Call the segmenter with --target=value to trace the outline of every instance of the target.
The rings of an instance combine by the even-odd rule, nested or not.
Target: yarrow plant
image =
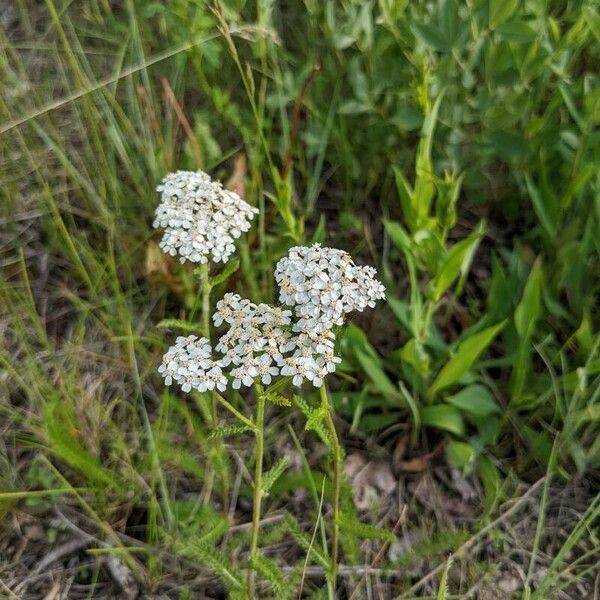
[[[154,225],[166,229],[160,248],[172,255],[180,254],[180,261],[202,262],[203,338],[194,335],[178,337],[174,345],[166,352],[158,369],[167,385],[178,384],[185,393],[194,390],[211,393],[213,400],[213,426],[216,426],[216,401],[221,404],[255,434],[256,442],[252,533],[250,553],[251,567],[255,567],[258,556],[258,535],[261,513],[265,399],[288,382],[298,387],[307,382],[320,389],[321,406],[333,454],[333,505],[330,567],[328,576],[330,596],[334,597],[338,557],[340,477],[341,452],[325,384],[326,375],[334,373],[341,359],[335,355],[335,328],[341,326],[349,313],[371,307],[386,294],[372,267],[356,265],[347,252],[318,245],[294,247],[277,263],[274,276],[279,288],[279,306],[253,302],[234,293],[228,293],[217,302],[212,318],[213,326],[223,331],[213,348],[210,341],[210,280],[208,276],[208,261],[225,262],[234,251],[233,240],[249,229],[250,222],[257,211],[236,195],[224,189],[206,174],[179,171],[166,177],[158,188],[162,194]],[[251,421],[221,395],[229,387],[237,389],[255,386],[256,415]],[[250,595],[254,596],[254,576],[251,568],[248,581]]]

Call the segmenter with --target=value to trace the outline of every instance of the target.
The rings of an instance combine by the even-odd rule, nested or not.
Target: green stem
[[[253,510],[251,540],[250,551],[250,568],[248,572],[248,581],[249,593],[251,598],[255,598],[255,572],[254,567],[258,552],[258,538],[260,526],[261,512],[261,505],[263,493],[262,488],[263,459],[264,453],[264,424],[265,400],[261,384],[257,384],[255,388],[256,392],[256,407],[255,430],[256,446],[255,453],[255,470],[253,492]]]
[[[332,533],[330,559],[330,576],[334,589],[336,585],[339,548],[339,510],[341,477],[340,470],[342,459],[340,446],[332,414],[332,410],[329,403],[325,383],[320,388],[320,393],[322,406],[326,409],[327,419],[327,426],[331,440],[331,448],[333,455],[333,495],[332,499],[333,509]]]
[[[201,326],[203,336],[211,343],[210,324],[210,295],[212,290],[212,286],[210,282],[210,270],[209,263],[205,263],[200,265],[200,278],[202,307]],[[215,464],[213,460],[209,460],[206,473],[204,504],[209,505],[215,480]],[[210,426],[214,429],[218,426],[217,413],[217,398],[218,392],[212,391],[210,394]],[[212,445],[212,451],[216,454],[215,458],[222,455],[222,440],[216,438]],[[227,512],[227,483],[224,478],[223,505],[225,512]]]
[[[249,427],[254,430],[256,427],[254,423],[250,419],[246,417],[232,405],[220,394],[214,390],[213,395],[218,402],[232,414],[242,422]]]

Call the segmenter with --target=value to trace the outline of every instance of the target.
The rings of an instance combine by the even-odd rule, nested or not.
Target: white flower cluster
[[[341,358],[335,356],[334,351],[335,336],[331,330],[327,330],[313,335],[306,333],[299,333],[292,337],[292,355],[284,358],[280,371],[282,376],[291,376],[294,385],[299,386],[306,380],[310,381],[315,387],[321,386],[326,375],[335,372],[337,364],[341,363]]]
[[[170,347],[164,356],[158,370],[164,378],[167,386],[171,385],[173,381],[179,384],[184,392],[189,392],[193,388],[201,392],[216,389],[223,391],[227,388],[227,378],[223,375],[220,365],[211,359],[212,350],[209,341],[205,338],[199,338],[195,335],[178,337],[174,346]]]
[[[219,364],[224,367],[233,365],[229,373],[233,379],[232,385],[235,390],[243,386],[251,386],[257,377],[265,385],[270,384],[273,377],[279,375],[284,353],[288,352],[291,347],[291,334],[283,328],[291,323],[291,311],[265,304],[255,304],[232,293],[227,293],[217,305],[213,320],[217,327],[226,321],[230,328],[220,339],[215,349],[224,355]]]
[[[374,307],[376,301],[385,297],[385,288],[376,278],[376,271],[371,267],[363,267],[355,265],[350,255],[342,250],[323,247],[318,243],[310,247],[292,247],[287,255],[276,264],[275,277],[280,289],[280,303],[293,307],[297,320],[293,330],[303,332],[322,332],[330,329],[335,325],[342,325],[345,314],[356,310],[361,311],[368,306]]]
[[[166,176],[157,188],[161,195],[161,201],[155,212],[154,227],[166,230],[159,245],[163,251],[173,256],[179,254],[181,263],[187,261],[205,263],[211,260],[215,262],[226,262],[235,249],[234,242],[242,233],[249,230],[251,221],[259,211],[245,202],[238,194],[224,189],[220,183],[212,180],[205,172],[177,171]]]
[[[168,350],[159,369],[168,386],[174,379],[186,392],[193,388],[203,391],[210,389],[224,390],[228,382],[221,369],[229,368],[228,373],[234,389],[251,385],[257,380],[268,386],[277,375],[292,377],[293,384],[299,386],[306,380],[319,388],[327,374],[333,373],[341,360],[334,352],[335,337],[333,326],[342,324],[344,316],[353,310],[363,310],[385,296],[384,286],[376,279],[376,271],[372,267],[357,267],[347,253],[315,244],[311,247],[294,247],[277,265],[275,275],[280,288],[280,300],[284,306],[276,307],[266,304],[256,304],[233,293],[228,293],[217,303],[212,322],[218,327],[225,323],[230,327],[220,338],[214,349],[223,355],[218,361],[213,361],[208,340],[194,336],[177,338],[177,344]]]

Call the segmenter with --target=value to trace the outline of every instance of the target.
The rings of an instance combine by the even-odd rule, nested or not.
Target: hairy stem
[[[335,589],[337,577],[338,560],[339,550],[339,519],[340,487],[341,483],[340,476],[340,472],[342,459],[341,450],[332,414],[332,410],[329,404],[326,387],[324,383],[320,388],[320,393],[322,405],[326,410],[327,417],[326,421],[331,443],[331,448],[333,455],[333,495],[332,499],[333,511],[333,515],[330,560],[330,576],[332,583]]]
[[[253,599],[255,595],[255,573],[254,566],[258,552],[258,538],[260,525],[262,497],[263,493],[262,488],[263,459],[264,453],[264,423],[265,401],[261,384],[257,384],[255,388],[256,392],[256,407],[255,430],[256,445],[255,450],[255,470],[253,492],[253,510],[250,555],[250,568],[248,572],[248,584],[250,596]]]

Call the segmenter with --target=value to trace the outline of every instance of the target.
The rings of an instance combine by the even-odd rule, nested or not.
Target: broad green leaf
[[[414,335],[417,333],[412,330],[412,324],[410,314],[410,307],[408,303],[391,295],[386,292],[386,300],[392,311],[400,323],[406,330]]]
[[[378,362],[369,354],[358,348],[355,351],[355,355],[362,368],[380,392],[385,396],[390,398],[399,396],[396,388],[392,383],[383,370]]]
[[[538,33],[535,29],[525,22],[520,20],[512,20],[502,24],[497,27],[496,32],[501,38],[511,42],[524,43],[533,41],[537,37]]]
[[[449,403],[463,411],[471,414],[483,416],[501,411],[488,389],[482,385],[478,384],[474,384],[464,388],[459,392],[444,399]]]
[[[413,198],[417,214],[419,218],[419,222],[427,217],[429,213],[430,204],[434,194],[435,189],[434,182],[434,171],[431,159],[431,150],[436,123],[440,106],[445,92],[441,92],[438,96],[430,111],[426,116],[422,127],[421,136],[417,152],[416,165],[416,177]]]
[[[536,323],[540,316],[541,308],[541,296],[543,280],[543,272],[539,258],[534,264],[529,275],[521,300],[515,311],[514,319],[516,328],[520,338],[524,343],[528,343],[533,333]]]
[[[483,486],[484,492],[484,511],[482,517],[484,519],[488,518],[496,508],[499,499],[500,489],[500,479],[498,470],[494,464],[485,456],[479,456],[477,463],[477,470]]]
[[[464,432],[464,422],[461,414],[459,410],[452,406],[446,405],[432,405],[428,406],[423,406],[420,411],[421,425],[432,427],[453,433],[461,436]]]
[[[475,459],[475,453],[473,448],[468,443],[452,440],[448,442],[446,449],[446,456],[450,465],[460,470],[467,471],[473,467]]]
[[[441,390],[457,382],[471,367],[480,355],[489,345],[504,326],[507,321],[503,321],[476,334],[460,343],[457,348],[455,353],[441,370],[431,387],[429,389],[429,396],[431,397]]]
[[[553,199],[547,196],[543,197],[539,190],[535,185],[529,176],[525,177],[528,191],[536,214],[544,230],[551,239],[556,236],[556,218],[554,208],[554,204]]]
[[[414,202],[413,191],[408,181],[407,181],[399,167],[393,167],[397,191],[405,219],[411,230],[414,229],[416,225],[416,208]]]
[[[438,51],[447,51],[451,49],[452,45],[452,41],[447,38],[446,33],[437,27],[426,23],[425,24],[413,23],[411,27],[415,36],[426,45]]]
[[[397,222],[385,219],[384,222],[384,226],[387,233],[394,244],[406,255],[411,255],[413,251],[412,247],[413,245],[411,240],[408,234],[402,226]]]
[[[488,21],[490,29],[494,30],[499,25],[510,19],[516,10],[519,4],[519,0],[489,0],[489,6]]]
[[[430,358],[423,346],[414,338],[411,338],[404,346],[399,353],[400,358],[405,362],[413,367],[420,375],[425,376],[429,373],[430,363]]]
[[[513,385],[512,394],[514,399],[520,397],[523,390],[529,363],[529,356],[531,352],[531,340],[541,313],[541,300],[543,280],[543,273],[539,258],[534,264],[529,275],[521,300],[515,311],[514,320],[519,339],[518,349],[514,356]]]
[[[592,7],[588,5],[583,7],[582,12],[584,18],[590,30],[598,42],[600,43],[600,15]]]
[[[438,302],[460,274],[466,274],[472,261],[473,256],[483,235],[483,226],[481,223],[474,232],[466,238],[455,244],[449,250],[446,260],[439,270],[434,283],[433,301]]]

